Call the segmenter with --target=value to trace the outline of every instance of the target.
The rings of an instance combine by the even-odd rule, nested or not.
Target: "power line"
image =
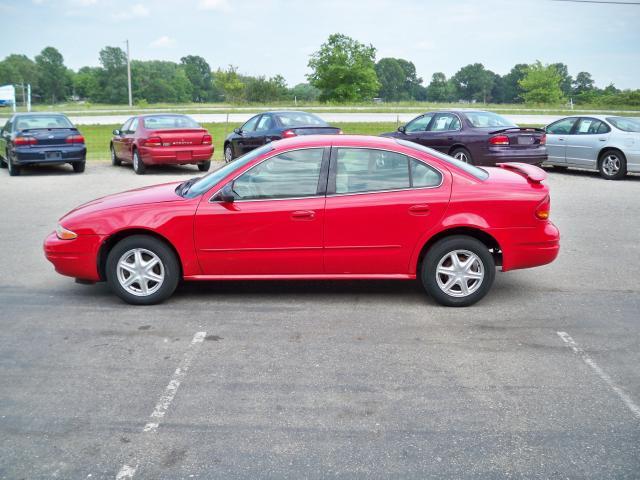
[[[604,4],[627,5],[631,5],[640,6],[640,2],[633,2],[601,0],[551,0],[554,1],[559,1],[575,3],[583,3]]]

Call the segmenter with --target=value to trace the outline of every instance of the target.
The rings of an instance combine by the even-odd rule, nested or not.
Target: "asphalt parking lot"
[[[613,183],[589,172],[550,172],[552,218],[562,232],[562,248],[558,261],[546,267],[498,274],[492,292],[474,308],[452,309],[437,306],[414,283],[396,282],[211,283],[182,285],[166,304],[144,308],[127,306],[110,293],[105,285],[83,286],[57,274],[42,255],[41,242],[67,210],[92,198],[134,187],[198,175],[196,167],[170,167],[137,177],[130,169],[96,161],[81,175],[70,173],[70,166],[27,170],[15,179],[0,170],[0,385],[0,479],[152,478],[639,478],[640,465],[640,176]]]

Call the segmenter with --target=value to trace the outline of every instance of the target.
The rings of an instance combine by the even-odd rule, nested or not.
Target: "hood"
[[[176,187],[182,182],[172,182],[163,184],[145,187],[106,196],[81,205],[65,215],[61,220],[80,213],[93,213],[99,211],[149,204],[181,200],[182,198],[175,191]]]

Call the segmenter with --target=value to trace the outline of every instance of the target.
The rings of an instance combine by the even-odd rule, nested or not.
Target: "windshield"
[[[428,154],[449,163],[481,180],[487,179],[490,175],[484,170],[439,152],[433,149],[408,141],[400,139],[396,139],[396,142],[402,145]]]
[[[152,115],[144,118],[145,128],[158,130],[159,129],[196,128],[200,128],[200,125],[188,116],[180,115]]]
[[[474,127],[481,128],[485,127],[489,128],[500,127],[514,127],[517,125],[509,120],[501,116],[491,112],[465,112],[464,114],[472,125]]]
[[[277,113],[276,116],[278,118],[282,125],[287,127],[292,126],[307,126],[311,125],[320,126],[327,126],[328,124],[318,117],[312,114],[304,112],[283,112],[281,113]]]
[[[16,118],[16,130],[19,131],[33,129],[39,129],[62,128],[64,129],[73,128],[73,126],[69,120],[63,115],[29,115],[27,116],[21,116]]]
[[[607,120],[609,122],[617,128],[624,131],[629,132],[640,132],[640,118],[628,117],[608,117]]]
[[[231,162],[201,178],[191,186],[185,196],[187,198],[193,198],[204,193],[214,186],[230,174],[244,166],[256,158],[274,149],[272,145],[268,144],[251,151],[243,156]]]

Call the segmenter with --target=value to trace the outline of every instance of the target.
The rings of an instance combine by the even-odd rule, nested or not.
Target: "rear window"
[[[144,120],[145,128],[150,129],[167,129],[190,128],[200,128],[200,125],[188,116],[178,115],[155,115],[153,116],[145,117]]]
[[[617,128],[624,131],[631,132],[640,132],[640,118],[628,117],[608,117],[607,120],[609,122]]]
[[[513,122],[501,116],[491,112],[465,112],[465,115],[473,127],[481,128],[485,127],[489,128],[498,127],[512,127],[517,126]]]
[[[480,180],[488,179],[489,175],[485,170],[461,161],[432,149],[413,142],[400,139],[396,139],[396,142],[401,145],[411,148],[418,151],[423,152],[442,160],[470,174]]]
[[[18,117],[15,119],[16,125],[16,130],[19,131],[33,129],[39,129],[62,128],[64,129],[73,128],[73,126],[69,120],[65,116],[59,115],[30,115],[28,116]]]
[[[312,114],[304,112],[286,112],[274,114],[284,127],[297,126],[328,126],[328,124],[318,117]]]

